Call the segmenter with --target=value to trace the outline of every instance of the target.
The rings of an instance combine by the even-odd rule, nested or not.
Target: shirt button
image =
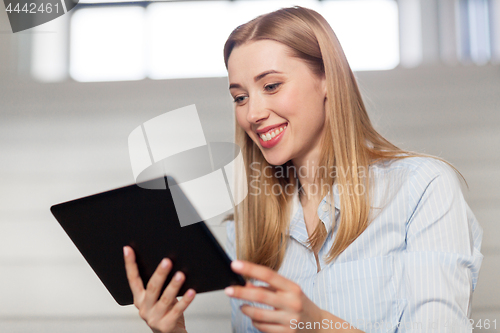
[[[325,203],[322,207],[322,209],[324,212],[328,211],[328,205],[326,204]]]

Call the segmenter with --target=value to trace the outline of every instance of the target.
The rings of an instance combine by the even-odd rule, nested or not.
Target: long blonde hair
[[[335,182],[344,189],[340,195],[340,222],[336,238],[325,260],[329,263],[347,248],[369,225],[370,201],[369,190],[357,195],[358,185],[369,189],[370,179],[369,174],[358,172],[379,161],[401,159],[413,156],[432,157],[445,162],[463,177],[453,165],[438,157],[400,149],[391,143],[375,130],[368,116],[355,78],[337,38],[329,23],[316,11],[299,6],[293,6],[262,15],[234,29],[224,45],[224,59],[227,70],[229,57],[233,48],[248,42],[266,39],[276,41],[289,47],[293,56],[303,60],[318,77],[325,75],[327,83],[326,126],[322,139],[322,151],[315,179],[329,186],[321,186],[322,198],[330,192],[330,199],[333,204],[333,191],[329,191]],[[237,257],[278,270],[284,258],[293,196],[289,193],[298,190],[296,173],[286,173],[292,166],[291,161],[279,166],[269,165],[259,148],[240,126],[236,125],[236,142],[242,150],[247,175],[248,195],[235,209],[234,214],[226,217],[235,221]],[[321,222],[309,238],[309,246],[316,253],[324,242],[327,233]],[[275,195],[270,194],[276,186],[295,190],[282,191]],[[335,166],[336,173],[332,176],[328,171],[328,166]],[[285,176],[276,177],[278,173]]]

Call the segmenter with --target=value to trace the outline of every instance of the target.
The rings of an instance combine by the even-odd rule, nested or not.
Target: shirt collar
[[[298,193],[296,190],[293,197],[292,212],[290,226],[290,236],[294,238],[305,246],[307,246],[308,235],[303,216],[303,211],[299,199]],[[334,217],[330,216],[329,211],[330,210],[324,211],[323,208],[327,204],[331,207],[330,196],[330,191],[322,200],[318,208],[318,215],[321,221],[325,225],[328,235],[332,229],[332,220],[335,221],[340,209],[338,187],[336,183],[333,186],[333,192],[335,207]]]
[[[336,182],[333,186],[333,193],[335,208],[338,211],[340,211],[340,202],[338,189],[338,185]],[[298,210],[300,205],[298,193],[297,189],[294,194],[293,199],[292,218],[294,217]],[[331,205],[330,198],[330,192],[328,192],[328,193],[323,199],[320,205],[321,206],[325,202]]]

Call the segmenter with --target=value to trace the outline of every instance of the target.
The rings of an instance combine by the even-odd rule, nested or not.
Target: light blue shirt
[[[471,314],[472,295],[476,285],[483,256],[480,251],[483,231],[463,196],[457,175],[448,165],[436,159],[424,157],[413,157],[374,165],[369,169],[373,180],[372,191],[372,213],[377,215],[365,231],[329,265],[322,259],[328,252],[336,236],[340,221],[339,188],[334,184],[335,223],[333,227],[328,196],[323,199],[317,210],[318,215],[328,231],[328,236],[319,253],[321,269],[318,273],[315,256],[306,245],[308,237],[301,204],[295,193],[292,218],[289,228],[290,238],[283,263],[278,273],[300,285],[304,293],[317,305],[365,332],[448,332],[452,333],[473,332],[467,324]],[[231,298],[232,316],[233,332],[259,332],[238,308],[245,302]],[[227,237],[226,250],[231,259],[235,259],[235,235],[234,222],[230,220],[227,224]],[[332,327],[328,321],[316,324]],[[263,308],[270,308],[266,305],[250,303]]]

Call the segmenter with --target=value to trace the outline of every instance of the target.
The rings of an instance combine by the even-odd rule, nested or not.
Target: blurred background
[[[234,119],[222,49],[231,30],[256,16],[282,7],[300,5],[317,10],[329,21],[341,43],[361,89],[372,120],[380,132],[400,147],[443,157],[455,165],[466,178],[470,188],[462,187],[465,197],[484,230],[482,251],[484,258],[473,299],[472,318],[482,323],[474,329],[489,332],[500,332],[500,226],[497,221],[500,207],[500,0],[492,0],[248,1],[103,2],[99,0],[84,0],[68,13],[40,26],[13,34],[4,5],[0,7],[0,332],[150,332],[133,306],[123,307],[117,305],[49,211],[50,205],[133,183],[127,144],[128,134],[143,122],[168,111],[195,103],[208,141],[233,141]],[[230,306],[222,291],[198,295],[186,314],[188,332],[230,332]],[[218,216],[209,224],[222,244],[225,240],[225,229]],[[179,137],[190,131],[179,129]]]

